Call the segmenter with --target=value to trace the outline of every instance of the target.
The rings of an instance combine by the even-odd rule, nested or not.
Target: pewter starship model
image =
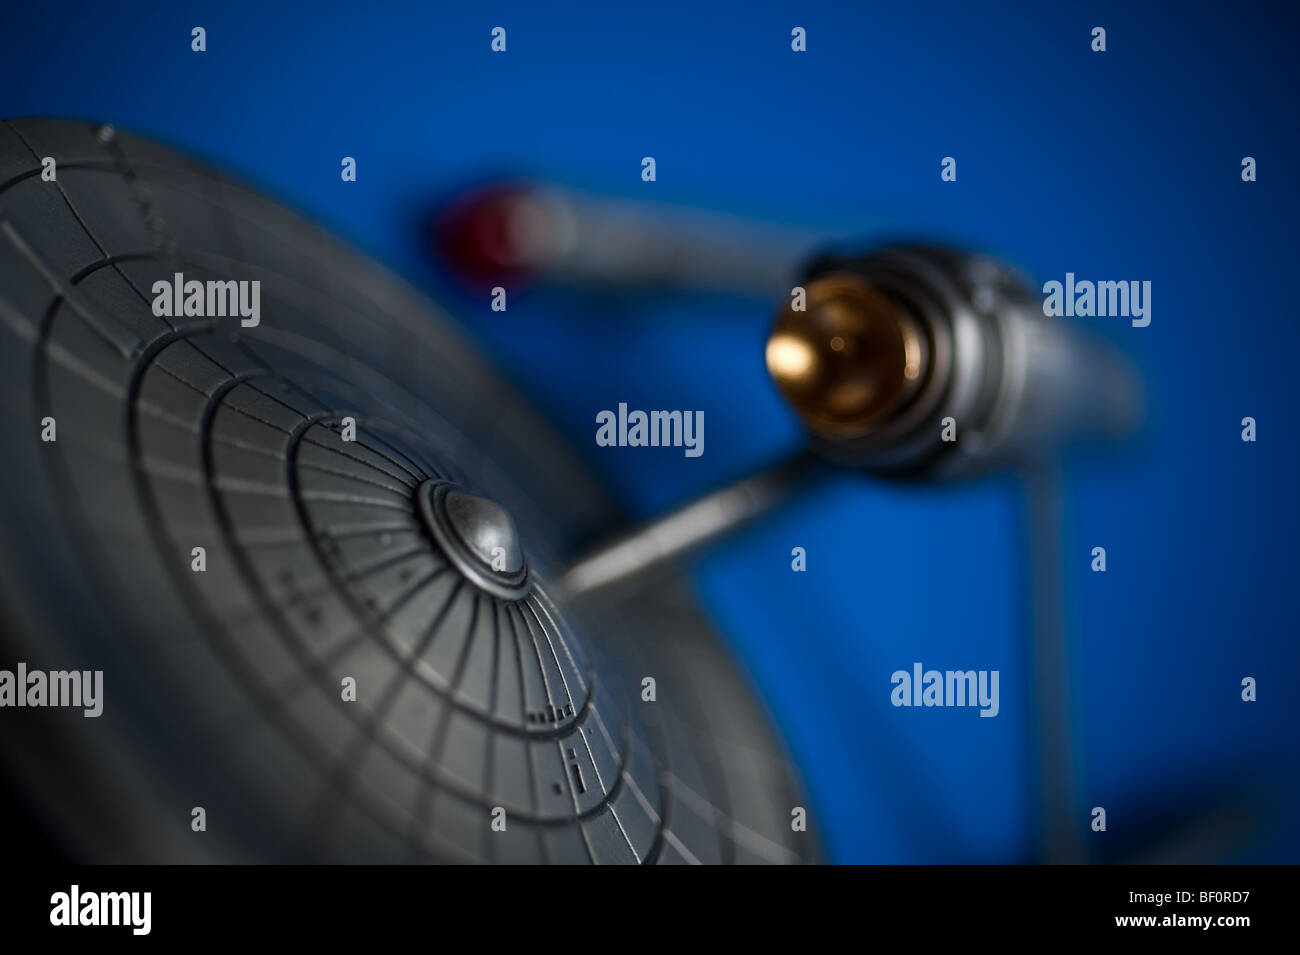
[[[42,118],[0,124],[0,618],[3,660],[54,669],[103,669],[103,716],[29,711],[2,740],[3,769],[73,859],[98,862],[281,861],[614,862],[802,862],[821,858],[816,820],[797,832],[791,814],[808,805],[763,705],[671,569],[635,589],[567,597],[546,582],[622,520],[606,491],[435,307],[397,279],[274,202],[180,153],[105,126]],[[189,279],[261,282],[261,323],[246,329],[237,317],[155,316],[151,286],[178,273]],[[41,177],[43,156],[57,159],[56,181]],[[53,418],[55,440],[42,440],[43,420]],[[207,828],[191,825],[200,806]]]

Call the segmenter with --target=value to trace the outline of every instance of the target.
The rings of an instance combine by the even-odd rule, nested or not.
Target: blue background
[[[0,43],[0,115],[63,115],[109,121],[208,157],[331,226],[439,298],[507,369],[639,515],[649,515],[797,447],[800,434],[766,379],[760,351],[774,302],[664,294],[619,301],[552,291],[514,295],[505,314],[446,285],[428,256],[423,216],[440,195],[491,173],[524,173],[596,190],[838,230],[929,235],[998,252],[1040,277],[1152,280],[1152,325],[1086,318],[1138,358],[1152,403],[1144,435],[1129,447],[1069,463],[1065,530],[1078,827],[1094,858],[1115,857],[1231,789],[1261,808],[1246,837],[1202,858],[1300,862],[1297,628],[1294,619],[1297,329],[1293,309],[1297,215],[1294,20],[1259,5],[1141,11],[1129,3],[1025,4],[995,11],[952,4],[845,5],[824,3],[561,5],[311,4],[297,10],[223,2],[172,4],[23,4],[6,9]],[[817,821],[836,861],[1022,861],[1035,855],[1037,804],[1027,660],[1028,590],[1021,492],[1009,477],[948,488],[897,488],[846,475],[697,560],[693,572],[703,598],[760,683],[807,781]],[[928,667],[1000,669],[1001,715],[982,720],[970,709],[893,709],[888,676],[918,660]],[[704,409],[706,454],[596,448],[594,414],[622,400],[631,407]],[[1109,832],[1087,832],[1089,807],[1107,807]],[[358,182],[340,182],[340,156],[358,158]],[[1108,573],[1089,573],[1090,549],[1107,547]],[[957,157],[958,182],[940,182],[940,157]],[[808,573],[790,573],[790,548],[807,548]],[[1240,702],[1240,679],[1258,678],[1259,702]],[[657,157],[658,182],[640,182],[641,156]],[[491,53],[489,30],[507,27],[508,53]],[[207,53],[190,52],[190,27],[207,28]],[[792,26],[807,28],[808,52],[790,52]],[[1239,440],[1244,415],[1258,419],[1258,443]],[[1090,29],[1107,28],[1108,52],[1090,52]],[[1244,155],[1258,159],[1259,182],[1240,181]]]

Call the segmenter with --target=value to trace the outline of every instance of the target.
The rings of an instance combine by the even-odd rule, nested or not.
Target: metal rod
[[[1080,829],[1089,822],[1079,814],[1076,804],[1074,749],[1071,719],[1069,642],[1065,618],[1064,559],[1062,536],[1063,493],[1060,463],[1054,460],[1044,460],[1025,467],[1022,477],[1026,503],[1027,556],[1031,590],[1030,624],[1031,723],[1038,770],[1039,810],[1039,858],[1051,864],[1076,864],[1087,860]]]
[[[596,549],[573,563],[560,577],[558,587],[570,598],[646,575],[665,564],[683,558],[702,546],[743,526],[778,506],[825,469],[821,461],[808,452],[803,451],[773,466],[687,503]]]

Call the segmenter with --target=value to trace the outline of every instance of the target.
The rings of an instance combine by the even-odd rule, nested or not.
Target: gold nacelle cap
[[[870,434],[908,403],[923,382],[928,350],[923,335],[905,306],[864,278],[846,273],[830,273],[806,284],[804,310],[795,310],[795,297],[779,312],[766,346],[766,366],[780,392],[812,433],[831,439],[852,439]]]

